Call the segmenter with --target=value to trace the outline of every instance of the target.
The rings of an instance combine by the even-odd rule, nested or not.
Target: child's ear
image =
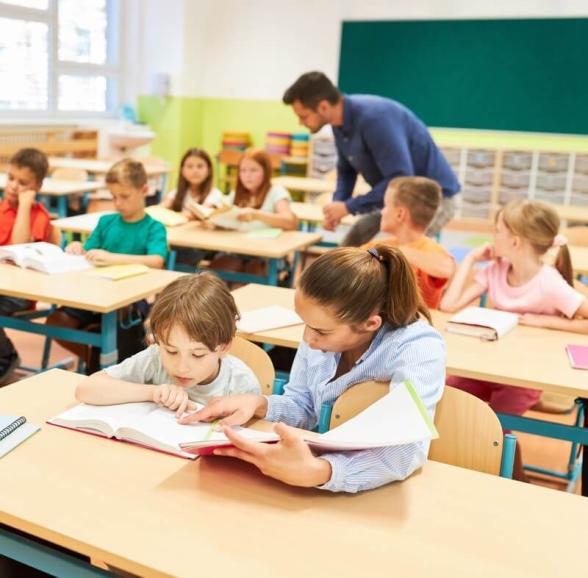
[[[148,184],[146,184],[141,187],[140,191],[143,197],[146,197],[149,191],[149,187]]]
[[[381,315],[377,314],[372,314],[364,324],[365,330],[370,332],[374,332],[379,330],[383,323]]]
[[[407,208],[401,205],[398,205],[394,206],[394,213],[396,217],[396,219],[400,222],[404,222],[409,214]]]

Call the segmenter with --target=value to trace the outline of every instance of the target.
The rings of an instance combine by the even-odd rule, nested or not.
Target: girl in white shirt
[[[257,221],[265,227],[280,228],[286,230],[295,230],[297,226],[297,220],[290,207],[290,195],[285,188],[271,184],[272,170],[270,155],[262,149],[248,149],[243,155],[239,163],[237,184],[235,190],[229,194],[229,202],[242,209],[237,219],[246,222]]]
[[[209,207],[220,207],[223,203],[224,196],[220,190],[213,186],[213,166],[209,155],[204,150],[197,148],[189,148],[182,157],[180,165],[180,172],[176,189],[169,192],[161,204],[165,208],[181,212],[190,220],[195,220],[195,216],[188,208],[191,201]]]
[[[239,163],[236,187],[228,196],[228,202],[241,209],[236,219],[243,222],[243,230],[251,230],[267,228],[278,228],[286,230],[295,230],[297,226],[297,220],[290,207],[290,196],[287,190],[283,187],[271,184],[272,170],[270,155],[262,149],[252,149],[245,151]],[[209,266],[213,269],[236,272],[243,272],[254,275],[266,275],[267,263],[261,259],[246,259],[233,255],[224,254],[216,257]]]

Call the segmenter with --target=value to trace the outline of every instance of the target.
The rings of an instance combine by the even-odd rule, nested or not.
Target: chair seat
[[[533,411],[537,411],[550,414],[567,414],[573,412],[575,405],[575,398],[570,396],[554,394],[555,393],[544,392],[537,404],[530,409]]]

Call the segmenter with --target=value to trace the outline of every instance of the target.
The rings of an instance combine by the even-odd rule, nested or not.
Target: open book
[[[215,426],[208,423],[199,423],[184,425],[177,423],[175,412],[150,402],[141,402],[103,406],[79,404],[48,420],[48,423],[68,428],[124,441],[183,457],[193,459],[194,455],[183,451],[179,444],[205,442],[219,444],[228,439],[220,432],[215,431]],[[252,440],[261,441],[270,441],[278,438],[271,432],[261,432],[245,428],[235,427],[236,430]]]
[[[506,312],[488,308],[474,307],[468,307],[457,314],[448,321],[447,326],[448,332],[474,336],[484,340],[494,341],[503,336],[515,327],[518,323],[518,315],[513,313]]]
[[[437,438],[438,433],[427,410],[409,381],[392,385],[389,393],[343,424],[323,434],[298,430],[301,437],[313,448],[323,451],[354,451],[372,448],[402,445]],[[217,431],[218,437],[192,442],[180,443],[181,449],[198,454],[209,454],[212,448],[229,445],[230,441],[222,434]],[[275,433],[273,439],[269,436],[273,432],[268,432],[268,440],[261,439],[257,441],[276,441]],[[250,428],[243,428],[241,432],[252,432]]]
[[[165,226],[171,227],[187,223],[188,221],[187,217],[181,213],[156,205],[145,208],[145,212],[151,216],[154,219],[160,222]]]
[[[252,333],[296,325],[303,324],[302,320],[295,311],[279,306],[274,305],[263,308],[241,313],[240,319],[237,323],[237,329],[242,332],[247,333]]]
[[[232,208],[228,205],[223,205],[219,207],[209,207],[202,204],[198,203],[191,199],[186,203],[186,208],[196,217],[201,220],[207,220],[213,217],[229,211]]]
[[[253,229],[258,228],[253,222],[247,222],[241,221],[237,218],[240,213],[240,208],[235,206],[228,207],[220,213],[216,213],[207,219],[208,222],[219,228],[228,230],[241,231],[245,232]]]
[[[66,253],[59,247],[50,243],[44,242],[31,243],[11,245],[5,245],[0,248],[0,261],[6,261],[11,262],[21,267],[33,269],[48,274],[61,273],[75,271],[80,271],[91,269],[92,265],[82,256],[70,255]]]

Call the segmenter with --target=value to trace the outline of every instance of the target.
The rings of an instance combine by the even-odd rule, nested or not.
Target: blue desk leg
[[[171,249],[168,253],[166,268],[169,270],[175,270],[176,264],[177,254],[175,250]]]
[[[111,312],[102,314],[101,329],[101,342],[100,365],[103,368],[117,363],[118,358],[117,343],[117,314],[116,310]]]
[[[59,218],[63,218],[67,217],[67,203],[68,199],[66,195],[62,195],[57,197],[57,211]]]
[[[267,283],[272,286],[278,286],[278,259],[268,259],[268,268]]]

